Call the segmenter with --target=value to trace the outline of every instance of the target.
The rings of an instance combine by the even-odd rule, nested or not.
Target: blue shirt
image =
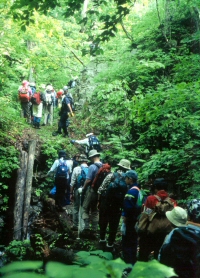
[[[86,177],[87,180],[89,180],[93,181],[99,169],[102,165],[102,162],[97,162],[99,163],[96,163],[89,166],[88,173]],[[99,165],[99,167],[96,165],[97,164]]]

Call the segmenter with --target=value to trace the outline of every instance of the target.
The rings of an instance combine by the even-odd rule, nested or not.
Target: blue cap
[[[132,170],[127,171],[124,175],[124,177],[128,177],[133,179],[136,180],[138,179],[138,175],[137,175],[136,171]]]

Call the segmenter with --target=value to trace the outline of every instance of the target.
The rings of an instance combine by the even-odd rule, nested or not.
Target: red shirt
[[[155,197],[155,195],[150,195],[152,196],[148,196],[145,203],[145,207],[147,208],[154,209],[156,204],[159,202],[158,198]],[[167,198],[168,197],[169,197],[168,193],[164,190],[161,190],[157,192],[156,195],[162,199],[160,200],[163,200]],[[173,203],[174,203],[174,207],[177,206],[177,202],[174,200],[170,198]]]

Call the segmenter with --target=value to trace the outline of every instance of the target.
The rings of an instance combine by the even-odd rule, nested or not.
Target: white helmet
[[[52,91],[53,89],[54,88],[50,85],[49,85],[46,87],[46,91]]]
[[[63,89],[64,91],[68,90],[68,86],[64,86]]]
[[[29,85],[32,87],[36,87],[36,86],[35,82],[31,82]]]

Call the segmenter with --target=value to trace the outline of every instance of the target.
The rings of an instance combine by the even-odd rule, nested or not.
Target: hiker
[[[200,199],[194,199],[190,201],[189,202],[187,205],[188,214],[190,223],[199,223],[200,225]]]
[[[62,131],[61,131],[63,128],[64,136],[65,137],[69,136],[68,135],[68,131],[67,129],[69,125],[69,115],[70,113],[73,118],[74,116],[71,105],[69,95],[68,89],[67,89],[65,90],[64,91],[64,96],[62,101],[62,105],[61,109],[59,113],[60,119],[58,125],[58,129],[57,131],[52,133],[53,136],[58,136],[56,135],[62,134]]]
[[[100,143],[98,139],[93,133],[88,133],[90,134],[86,134],[86,138],[81,140],[71,140],[70,143],[75,144],[84,145],[86,147],[85,150],[86,155],[88,155],[89,151],[96,148],[97,152],[101,152],[102,150]]]
[[[43,103],[44,117],[44,121],[43,126],[45,126],[49,123],[52,127],[53,121],[53,109],[54,94],[54,90],[52,86],[47,84],[45,92],[45,99]]]
[[[32,107],[32,112],[33,118],[32,123],[34,128],[40,129],[40,125],[42,114],[43,107],[43,103],[45,99],[44,93],[39,92],[35,92],[32,97],[31,99]]]
[[[73,207],[73,225],[71,229],[75,231],[78,231],[78,226],[82,223],[79,223],[79,216],[78,218],[80,212],[79,211],[80,206],[82,201],[80,197],[81,196],[78,191],[79,188],[83,187],[86,177],[86,176],[88,173],[88,166],[87,164],[88,160],[86,156],[87,155],[81,154],[78,159],[79,163],[81,163],[80,166],[75,167],[72,173],[70,188],[71,195],[71,199],[74,200]]]
[[[57,92],[56,97],[56,106],[60,109],[62,105],[62,101],[64,93],[64,90],[61,89]]]
[[[27,80],[23,80],[25,81],[22,81],[22,86],[19,87],[18,92],[18,96],[20,101],[23,114],[23,117],[27,119],[27,123],[31,123],[31,104],[30,100],[32,95],[31,87],[30,89],[29,82]]]
[[[137,182],[138,176],[135,170],[128,170],[124,175],[125,181],[128,187],[130,188],[126,194],[124,199],[122,217],[123,221],[122,224],[124,228],[123,230],[122,237],[122,248],[124,261],[129,264],[130,264],[134,265],[136,261],[137,249],[138,241],[138,237],[137,233],[135,229],[135,225],[137,221],[137,219],[141,212],[142,201],[142,197],[140,189],[140,185]]]
[[[88,173],[83,187],[79,189],[79,193],[85,194],[85,195],[82,208],[82,218],[84,221],[84,229],[82,233],[82,236],[88,237],[89,236],[95,236],[96,230],[97,232],[99,218],[98,213],[97,205],[98,199],[98,195],[92,187],[92,183],[98,171],[102,165],[102,163],[100,160],[100,153],[99,153],[95,150],[91,150],[88,157],[92,162],[88,169]],[[92,230],[90,233],[90,225],[89,212],[91,212]]]
[[[163,215],[161,215],[162,220],[165,228],[156,231],[159,227],[154,225],[152,220],[151,222],[151,226],[146,229],[141,233],[139,233],[139,260],[147,262],[152,251],[154,251],[153,255],[155,259],[157,259],[160,248],[163,242],[165,237],[171,230],[171,226],[169,222],[165,216],[165,210]],[[154,191],[154,195],[148,196],[144,205],[143,213],[149,217],[150,214],[153,214],[158,205],[165,206],[167,210],[171,210],[177,205],[176,201],[169,197],[168,193],[166,192],[167,186],[167,182],[162,178],[157,178],[153,184],[152,190]],[[150,231],[149,232],[150,228],[154,228],[154,232]],[[138,221],[140,222],[142,218]],[[160,222],[161,220],[157,220]]]
[[[173,229],[166,237],[160,251],[158,258],[161,263],[173,268],[180,278],[189,278],[200,277],[199,266],[200,259],[199,258],[199,252],[200,232],[200,228],[192,225],[186,225],[188,216],[186,210],[177,206],[171,211],[166,212],[166,216],[172,225]]]
[[[67,192],[70,197],[70,186],[69,179],[70,174],[72,171],[72,167],[73,163],[72,160],[67,160],[67,156],[65,151],[64,150],[60,150],[58,155],[59,157],[60,158],[56,159],[51,168],[47,174],[47,175],[51,175],[49,174],[54,173],[55,175],[55,183],[56,189],[55,202],[58,207],[58,209],[62,211],[64,209],[62,208],[65,204],[66,206],[66,194]]]
[[[76,77],[72,77],[72,78],[68,83],[67,85],[70,89],[75,87],[77,84],[78,76],[74,76]]]
[[[130,170],[130,161],[126,159],[121,159],[119,163],[117,164],[118,168],[116,172],[108,174],[101,185],[98,190],[99,223],[100,231],[100,239],[99,243],[103,246],[106,242],[106,237],[105,239],[106,234],[107,226],[109,226],[107,248],[111,250],[113,247],[121,215],[123,204],[124,197],[128,189],[127,185],[123,176],[126,171]]]

